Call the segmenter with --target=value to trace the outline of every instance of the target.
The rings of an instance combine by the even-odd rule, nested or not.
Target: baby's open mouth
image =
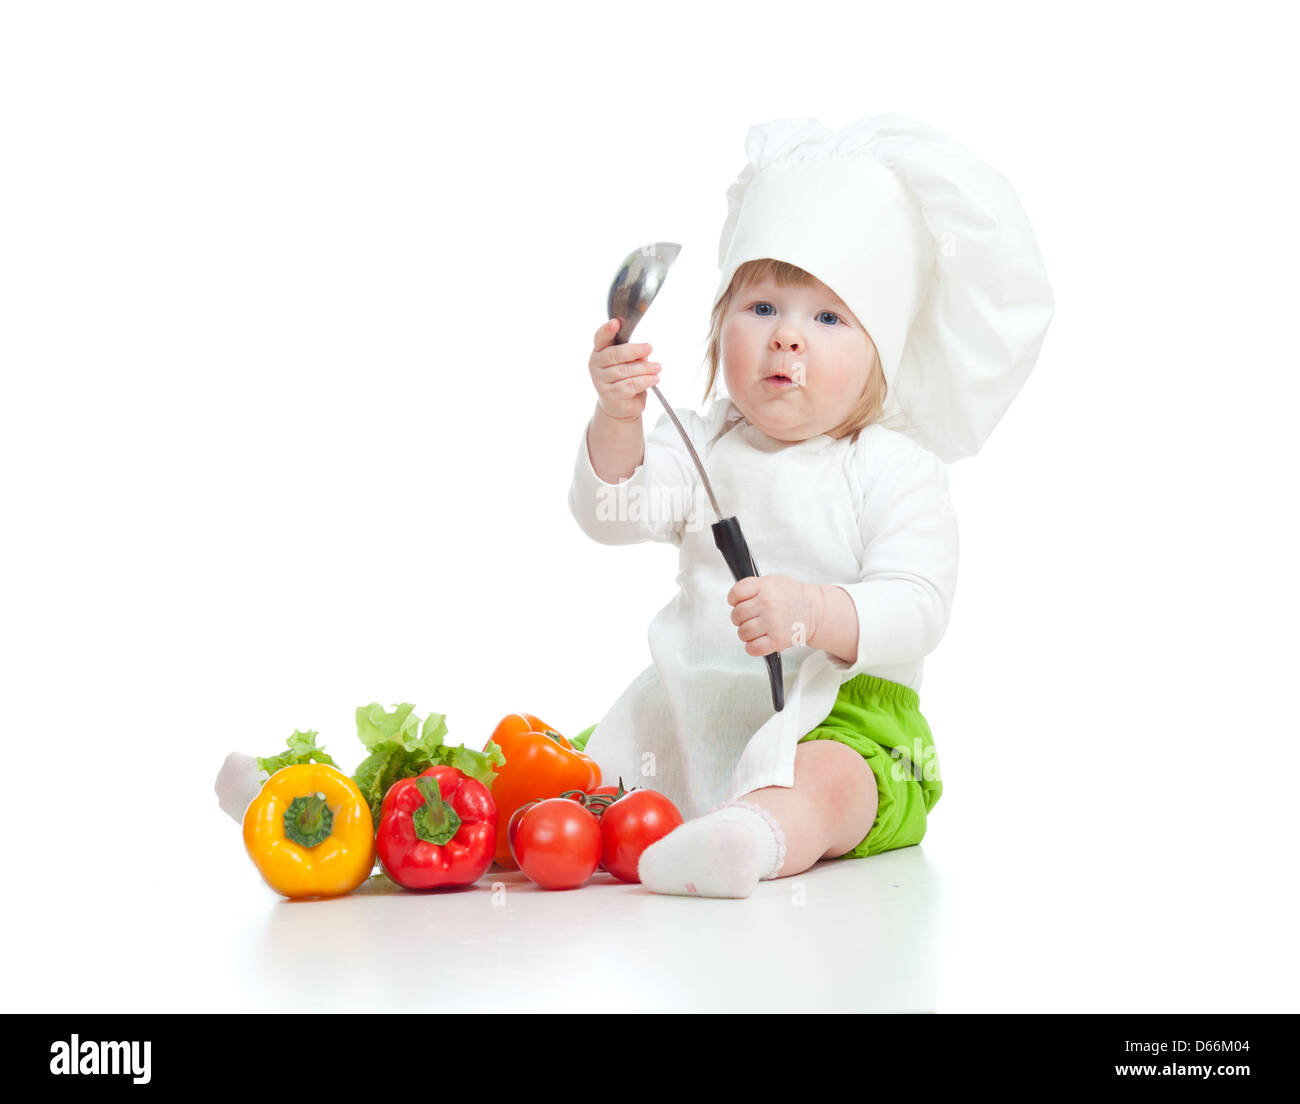
[[[801,382],[805,364],[801,361],[795,363],[792,367],[794,372],[798,373],[800,379],[796,380],[795,376],[789,375],[782,373],[775,373],[765,378],[764,382],[773,386],[782,387]]]

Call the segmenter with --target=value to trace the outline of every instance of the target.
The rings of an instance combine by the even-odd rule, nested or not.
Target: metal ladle
[[[622,264],[611,285],[607,302],[608,317],[621,319],[621,324],[612,344],[625,344],[659,291],[669,269],[677,258],[682,246],[675,243],[652,243],[632,252]],[[721,519],[711,527],[715,541],[735,579],[760,575],[735,517],[723,517],[703,466],[687,433],[656,385],[651,385],[653,391],[681,436],[700,476],[716,515]],[[784,688],[780,651],[763,656],[767,665],[774,709],[779,712],[784,707]]]

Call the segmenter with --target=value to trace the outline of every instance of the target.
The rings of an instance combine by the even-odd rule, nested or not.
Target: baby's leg
[[[876,818],[878,799],[876,779],[865,759],[849,746],[831,739],[818,739],[799,744],[796,751],[794,787],[768,787],[750,792],[741,799],[760,806],[775,816],[785,833],[786,857],[776,877],[800,874],[822,859],[846,854],[866,836]]]
[[[761,879],[799,874],[821,859],[846,854],[866,836],[876,816],[878,798],[874,774],[858,752],[836,741],[817,739],[797,746],[793,787],[764,787],[684,824],[645,850],[637,870],[643,884],[654,892],[715,897],[747,897]]]

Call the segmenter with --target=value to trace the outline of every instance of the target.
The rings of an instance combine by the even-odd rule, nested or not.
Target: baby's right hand
[[[589,371],[598,396],[598,406],[607,416],[619,420],[639,419],[646,404],[646,390],[658,382],[661,365],[645,360],[652,348],[649,344],[641,343],[612,344],[621,323],[616,317],[602,325],[595,334],[593,351],[589,360]]]

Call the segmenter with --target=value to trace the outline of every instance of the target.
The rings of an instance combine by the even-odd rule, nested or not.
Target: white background
[[[212,777],[228,750],[272,755],[294,728],[312,728],[348,770],[360,759],[352,710],[372,700],[446,713],[452,742],[481,746],[502,714],[527,709],[570,735],[597,720],[648,659],[645,627],[675,589],[670,546],[600,547],[581,534],[565,505],[574,456],[595,399],[585,364],[617,264],[643,242],[678,240],[682,256],[637,337],[653,342],[670,403],[696,407],[726,190],[743,166],[745,129],[770,118],[816,116],[834,128],[881,111],[916,117],[952,135],[1009,177],[1035,226],[1059,304],[1035,371],[982,453],[949,469],[963,547],[952,626],[928,662],[920,701],[936,735],[946,787],[923,847],[951,891],[940,1010],[1296,1011],[1295,437],[1297,250],[1294,68],[1278,5],[703,3],[521,5],[260,3],[7,4],[0,15],[0,319],[3,603],[0,612],[10,871],[4,999],[6,1011],[181,1007],[157,978],[224,950],[221,917],[204,903],[246,894],[254,910],[275,907],[211,794]],[[248,1006],[227,978],[218,1007]]]

